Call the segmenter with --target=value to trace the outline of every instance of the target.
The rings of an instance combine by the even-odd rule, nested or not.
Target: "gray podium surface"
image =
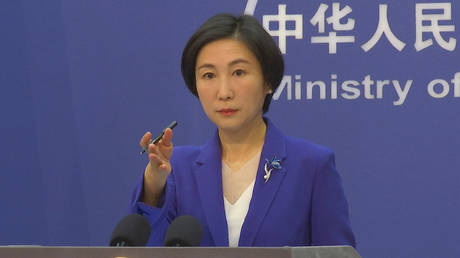
[[[311,247],[268,247],[264,248],[258,247],[242,247],[238,248],[216,247],[50,247],[28,246],[5,246],[0,248],[0,257],[17,258],[110,258],[201,258],[360,258],[359,254],[351,246]]]

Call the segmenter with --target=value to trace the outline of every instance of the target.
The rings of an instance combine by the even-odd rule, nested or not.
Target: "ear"
[[[267,82],[265,82],[264,85],[265,93],[268,94],[272,94],[273,92],[272,87],[271,89],[271,84]]]

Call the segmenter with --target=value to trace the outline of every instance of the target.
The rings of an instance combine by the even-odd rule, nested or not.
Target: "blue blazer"
[[[241,230],[239,246],[278,246],[345,245],[356,246],[348,215],[348,206],[344,193],[340,177],[335,168],[333,153],[328,149],[303,140],[286,136],[266,118],[267,127],[266,138],[262,151],[250,205]],[[143,189],[143,176],[135,191],[131,205],[132,212],[144,215],[150,222],[152,231],[148,245],[163,245],[164,237],[171,221],[176,217],[182,215],[191,215],[198,219],[203,227],[202,246],[228,246],[228,232],[224,206],[222,183],[221,150],[217,131],[213,138],[203,146],[189,146],[175,147],[171,158],[172,172],[168,178],[163,198],[158,207],[153,207],[141,202]],[[280,158],[281,169],[274,169],[268,181],[264,180],[264,164],[273,157]]]

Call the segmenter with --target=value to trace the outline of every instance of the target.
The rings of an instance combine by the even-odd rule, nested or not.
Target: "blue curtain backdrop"
[[[322,0],[204,1],[35,1],[19,0],[0,2],[0,108],[1,112],[0,151],[1,188],[0,245],[28,244],[49,245],[106,245],[115,223],[127,213],[131,193],[146,164],[145,157],[139,155],[139,139],[146,130],[160,131],[174,119],[180,123],[174,131],[175,145],[203,144],[215,130],[202,111],[199,102],[188,92],[180,75],[180,55],[187,39],[204,20],[218,12],[242,13],[246,9],[263,22],[283,49],[286,65],[285,77],[267,115],[285,132],[332,148],[336,154],[337,164],[349,200],[352,223],[358,242],[358,249],[363,257],[459,257],[460,201],[460,161],[458,154],[460,137],[460,4],[454,0],[380,1],[354,0],[332,2]]]

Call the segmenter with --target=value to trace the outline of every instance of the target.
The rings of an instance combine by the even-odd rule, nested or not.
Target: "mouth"
[[[216,111],[220,114],[224,116],[230,116],[237,112],[237,110],[235,109],[219,109],[221,110]]]

